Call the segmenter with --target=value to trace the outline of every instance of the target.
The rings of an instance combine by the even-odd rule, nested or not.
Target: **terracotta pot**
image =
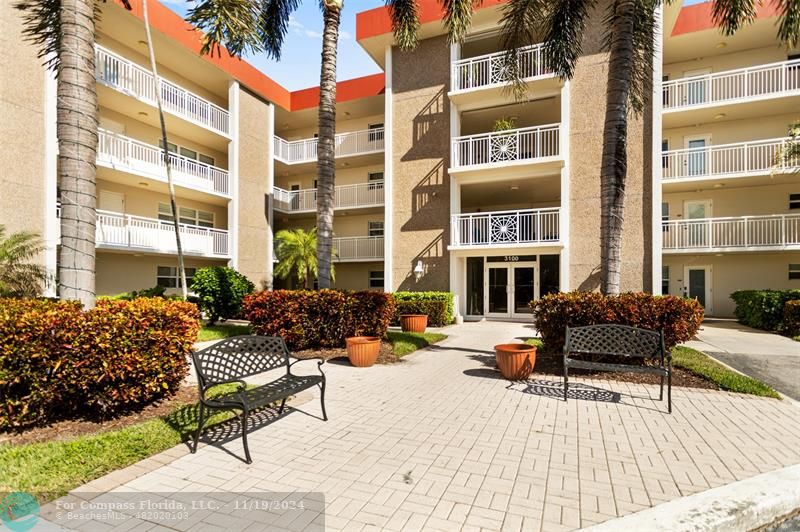
[[[525,380],[532,372],[535,364],[536,354],[536,347],[522,343],[511,343],[509,344],[501,344],[495,346],[496,358],[497,364],[504,378],[511,380]]]
[[[356,367],[369,367],[375,364],[380,351],[381,341],[380,337],[373,337],[359,336],[355,337],[346,338],[347,353],[351,364]]]
[[[408,314],[406,315],[400,315],[400,322],[402,331],[405,332],[424,333],[427,327],[428,316],[423,314]]]

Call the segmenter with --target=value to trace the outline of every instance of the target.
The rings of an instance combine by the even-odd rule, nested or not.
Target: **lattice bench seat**
[[[611,324],[603,324],[578,327],[567,327],[564,348],[564,398],[567,402],[568,392],[568,378],[569,368],[575,368],[614,372],[631,372],[661,375],[661,380],[659,400],[663,400],[665,378],[667,383],[668,412],[672,413],[671,396],[671,383],[672,377],[671,354],[665,349],[663,331],[646,330],[623,325]],[[589,361],[575,356],[604,356],[602,355],[630,358],[657,359],[659,365],[640,365]]]
[[[283,412],[287,398],[303,390],[316,386],[320,387],[323,419],[327,421],[324,401],[326,380],[321,368],[325,360],[320,357],[290,361],[291,356],[282,338],[250,335],[230,337],[202,350],[191,353],[197,375],[200,393],[200,402],[198,427],[194,437],[192,453],[196,452],[198,443],[206,418],[205,409],[228,409],[241,410],[242,439],[247,463],[252,463],[247,441],[247,417],[253,411],[270,405],[280,400],[279,414]],[[285,374],[265,384],[249,388],[243,379],[284,367],[287,369]],[[304,360],[316,360],[320,375],[296,375],[291,372],[292,365]],[[239,384],[235,392],[213,397],[206,396],[209,389],[224,384]]]

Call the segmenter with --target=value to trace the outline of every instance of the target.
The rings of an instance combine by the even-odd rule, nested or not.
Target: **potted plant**
[[[380,352],[381,341],[381,337],[364,336],[346,337],[347,354],[351,364],[356,367],[369,367],[375,364]]]
[[[508,344],[501,344],[494,347],[496,355],[496,362],[504,378],[511,380],[525,380],[532,373],[535,363],[537,347],[523,343],[510,343]]]
[[[493,132],[501,132],[510,130],[515,129],[516,125],[516,119],[513,117],[501,117],[494,122],[493,128]]]
[[[402,331],[405,332],[424,333],[427,327],[428,316],[425,314],[401,314],[399,317]]]

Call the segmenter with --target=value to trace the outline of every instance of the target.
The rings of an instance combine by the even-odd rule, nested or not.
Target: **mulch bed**
[[[346,348],[342,347],[340,348],[319,348],[297,351],[293,351],[292,355],[301,359],[318,357],[322,357],[327,361],[335,359],[345,359],[344,361],[336,360],[336,362],[343,362],[348,365]],[[392,345],[388,342],[382,342],[380,352],[377,360],[377,364],[395,364],[403,360],[395,355]]]

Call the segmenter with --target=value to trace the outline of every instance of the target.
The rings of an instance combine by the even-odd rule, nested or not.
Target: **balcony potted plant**
[[[374,365],[380,352],[381,342],[381,337],[363,336],[345,338],[348,358],[351,364],[356,367],[369,367]]]
[[[523,343],[510,343],[508,344],[501,344],[494,347],[496,355],[496,362],[504,378],[514,381],[527,379],[532,372],[535,364],[536,354],[536,346]]]
[[[401,314],[399,317],[402,332],[424,333],[427,327],[428,316],[425,314]]]
[[[513,117],[501,117],[494,122],[493,129],[494,134],[491,140],[491,162],[513,160],[517,157],[518,147],[518,140],[516,134],[512,133],[503,133],[515,129],[517,120]]]

